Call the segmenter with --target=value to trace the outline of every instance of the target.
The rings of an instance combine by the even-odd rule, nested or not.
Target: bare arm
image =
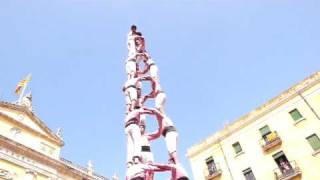
[[[160,137],[162,133],[163,129],[163,116],[159,111],[155,109],[151,109],[151,110],[156,117],[157,119],[158,124],[159,128],[158,126],[158,131],[156,131],[152,133],[147,135],[148,140],[151,141],[156,139]]]
[[[141,107],[139,111],[141,115],[142,114],[152,114],[150,115],[154,114],[153,109],[148,108],[144,106],[142,107]]]
[[[141,100],[142,105],[145,101],[147,101],[148,98],[155,98],[156,94],[157,86],[157,84],[153,78],[149,77],[141,77],[144,79],[141,79],[145,81],[149,81],[151,82],[152,90],[150,93],[142,97],[142,102]]]
[[[145,60],[142,62],[144,63],[144,67],[143,71],[138,71],[138,75],[143,75],[147,73],[149,71],[150,67],[147,63],[147,61]],[[143,57],[144,55],[145,59],[146,59],[150,58],[148,56],[144,54]]]

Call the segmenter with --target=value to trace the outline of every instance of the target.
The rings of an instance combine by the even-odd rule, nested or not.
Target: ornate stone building
[[[188,157],[190,161],[195,180],[269,180],[316,180],[320,179],[320,116],[320,72],[317,72],[261,106],[222,129],[198,144],[191,147],[188,151]]]
[[[90,162],[86,168],[72,163],[72,162],[60,157],[60,151],[64,144],[60,133],[53,133],[32,111],[31,100],[31,96],[27,95],[19,105],[6,102],[0,102],[0,179],[9,180],[107,180],[109,179],[95,173],[92,166]]]

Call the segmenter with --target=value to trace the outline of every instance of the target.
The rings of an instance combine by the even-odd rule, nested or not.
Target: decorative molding
[[[31,174],[35,176],[37,175],[37,172],[33,170],[27,169],[26,170],[26,174]]]
[[[59,172],[63,172],[69,174],[73,176],[78,177],[94,180],[108,180],[108,178],[94,173],[93,175],[88,174],[88,170],[85,168],[74,164],[70,161],[61,158],[57,160],[36,151],[17,142],[11,140],[5,137],[0,135],[0,159],[5,159],[16,164],[21,165],[21,166],[39,173],[44,174],[49,177],[51,173],[53,175]],[[33,157],[31,159],[27,157]]]
[[[41,133],[40,133],[32,128],[26,125],[20,121],[16,120],[13,118],[5,114],[0,112],[0,117],[2,117],[9,121],[12,121],[17,125],[23,129],[30,131],[35,134],[35,135],[48,140],[49,141],[53,143],[61,145],[61,144],[54,139]]]
[[[9,171],[4,169],[0,169],[0,178],[6,180],[13,180],[14,176],[14,173],[13,173]]]
[[[26,115],[27,116],[39,126],[47,133],[49,134],[53,141],[54,140],[57,144],[58,142],[58,145],[63,146],[64,144],[63,140],[54,133],[46,126],[44,122],[35,115],[32,111],[28,110],[29,109],[25,107],[20,105],[14,104],[7,102],[0,101],[0,107],[6,108],[10,109],[15,110]],[[15,120],[18,121],[20,120]],[[1,114],[3,114],[2,112]],[[7,116],[6,114],[5,116]],[[11,119],[13,119],[12,117]]]
[[[25,156],[14,152],[7,149],[5,149],[1,147],[0,154],[0,159],[3,159],[9,162],[11,162],[15,164],[25,168],[29,171],[37,172],[42,174],[48,176],[57,172],[55,169],[49,167],[39,163]]]

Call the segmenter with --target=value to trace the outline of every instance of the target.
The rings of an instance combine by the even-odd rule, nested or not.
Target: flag
[[[21,91],[21,89],[25,87],[31,79],[31,74],[28,74],[26,78],[23,79],[18,83],[16,88],[15,91],[16,94],[19,95]]]

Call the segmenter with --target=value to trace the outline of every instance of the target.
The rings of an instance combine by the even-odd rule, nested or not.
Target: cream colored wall
[[[0,160],[0,169],[4,169],[10,172],[10,173],[14,173],[15,174],[14,179],[22,179],[24,177],[25,173],[25,169],[21,167],[15,165],[9,162],[5,161],[1,159]]]
[[[6,108],[2,107],[0,107],[0,112],[6,115],[23,123],[29,127],[40,133],[44,135],[46,135],[46,132],[44,131],[34,122],[26,115],[25,114],[20,112],[16,110]]]
[[[25,178],[26,176],[26,169],[10,162],[0,159],[0,168],[3,169],[7,170],[11,173],[14,173],[15,175],[13,177],[14,180],[21,180]],[[48,180],[49,178],[47,176],[40,174],[37,173],[36,180]]]
[[[13,179],[20,180],[24,179],[26,172],[27,167],[32,167],[37,173],[37,180],[48,180],[52,178],[59,180],[82,180],[80,173],[76,174],[72,171],[71,171],[66,167],[57,169],[49,164],[43,164],[40,162],[33,160],[33,157],[26,157],[7,150],[5,146],[0,147],[0,168],[1,168],[15,172],[17,176]],[[39,135],[41,134],[46,135],[46,132],[41,129],[36,123],[32,122],[32,120],[26,117],[21,121],[20,121],[36,131],[38,132],[35,132],[28,129],[23,129],[19,123],[15,122],[4,117],[0,117],[0,135],[4,136],[12,140],[46,155],[56,159],[60,159],[60,149],[62,148],[50,141],[45,137]],[[48,154],[48,152],[44,152],[41,148],[42,142],[56,149],[52,154]],[[6,109],[5,114],[13,118],[18,120],[18,116],[14,109],[12,112],[8,109]],[[21,133],[14,137],[10,131],[11,127],[15,127],[20,129]],[[4,109],[0,107],[0,112],[4,113]]]
[[[53,158],[58,159],[60,155],[60,147],[45,139],[38,134],[25,129],[23,129],[16,124],[10,122],[4,118],[0,117],[0,134],[11,139],[24,145],[37,151],[45,154]],[[44,143],[48,145],[54,149],[53,153],[51,155],[48,151],[44,151],[41,147],[41,143]],[[9,130],[14,127],[18,127],[21,131],[21,133],[19,134],[14,138]]]
[[[317,156],[312,156],[313,150],[306,139],[309,135],[316,133],[320,138],[320,121],[305,103],[301,103],[306,105],[301,106],[302,115],[307,119],[295,125],[294,131],[290,131],[293,135],[289,142],[289,134],[286,134],[287,142],[285,142],[285,147],[284,147],[287,151],[288,156],[290,156],[295,159],[302,171],[303,180],[316,180],[320,179],[320,173],[319,169],[320,165],[320,154],[316,155]],[[320,108],[319,110],[320,104],[319,98],[320,92],[320,83],[314,87],[303,93],[303,95],[312,107],[317,110],[318,115],[320,112]]]
[[[222,174],[220,178],[220,180],[226,180],[230,179],[230,175],[227,169],[227,165],[224,159],[224,157],[220,147],[219,148],[219,144],[217,144],[207,149],[202,153],[190,159],[193,163],[191,163],[193,174],[195,180],[201,180],[205,179],[205,176],[204,171],[207,167],[206,166],[205,160],[210,157],[212,156],[215,162],[215,163],[219,164],[220,169],[222,170]]]
[[[316,157],[312,156],[313,150],[305,138],[315,133],[320,137],[320,122],[301,97],[297,96],[274,110],[261,117],[256,121],[245,127],[223,140],[222,145],[226,155],[232,173],[235,180],[243,180],[244,178],[242,171],[249,167],[251,168],[256,178],[260,180],[267,180],[274,179],[273,170],[278,167],[273,159],[272,155],[282,150],[290,161],[295,160],[302,170],[302,180],[316,180],[320,179],[320,171],[316,170],[320,167],[320,153]],[[221,166],[223,173],[221,179],[231,179],[230,176],[226,177],[228,170],[225,165],[223,157],[220,150],[213,148],[217,145],[213,145],[212,147],[191,158],[190,159],[191,165],[195,180],[203,180],[204,178],[202,170],[206,167],[205,163],[205,159],[213,154],[215,161],[223,165]],[[282,140],[282,146],[273,149],[267,153],[264,153],[259,143],[261,136],[259,129],[265,125],[268,125],[272,131],[277,131]],[[303,93],[303,94],[312,107],[320,114],[320,84],[319,84]],[[305,119],[297,124],[292,119],[289,112],[296,108],[298,109]],[[244,153],[238,156],[235,155],[232,144],[239,141],[243,149]]]
[[[0,159],[0,169],[4,169],[10,171],[8,172],[13,173],[16,175],[12,178],[15,180],[23,180],[26,175],[26,171],[27,169],[23,167],[17,165],[7,161]],[[57,176],[58,176],[58,180],[82,180],[82,178],[80,177],[73,177],[67,174],[63,173],[64,174],[58,173]],[[37,171],[36,180],[50,180],[50,176],[42,174],[38,172]]]
[[[60,147],[40,137],[36,134],[27,130],[23,129],[15,124],[11,123],[0,117],[0,134],[6,137],[22,144],[30,148],[54,158],[58,159],[59,157],[60,151]],[[41,148],[41,142],[43,142],[51,146],[55,149],[52,154],[47,153],[49,152],[44,152]],[[16,127],[20,129],[21,131],[22,132],[15,137],[11,134],[10,129],[14,127]]]

